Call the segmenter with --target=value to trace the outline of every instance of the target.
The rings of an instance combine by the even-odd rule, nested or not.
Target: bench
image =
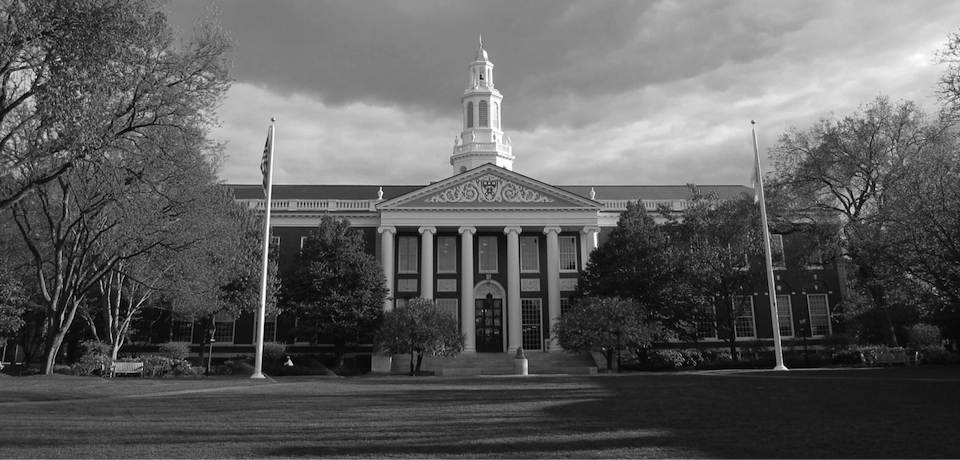
[[[142,362],[112,362],[110,370],[110,378],[114,377],[119,374],[139,374],[140,377],[143,377],[144,367]]]
[[[890,348],[890,349],[873,353],[866,357],[865,361],[871,365],[909,365],[909,359],[906,350],[902,348]]]

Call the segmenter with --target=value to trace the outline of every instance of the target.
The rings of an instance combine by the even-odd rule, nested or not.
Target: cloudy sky
[[[514,170],[543,181],[558,184],[748,184],[752,150],[749,120],[756,118],[762,154],[789,127],[803,128],[821,117],[847,114],[879,95],[915,100],[932,110],[936,104],[936,82],[943,69],[934,56],[960,24],[960,1],[600,1],[526,0],[480,1],[434,0],[382,1],[221,1],[171,0],[167,7],[174,25],[185,31],[213,5],[235,46],[232,56],[234,83],[218,113],[222,124],[213,135],[227,144],[228,157],[220,175],[229,183],[258,183],[260,154],[271,115],[277,118],[275,183],[322,184],[423,184],[452,174],[448,159],[460,127],[459,102],[480,33],[494,65],[495,84],[503,94],[502,125],[513,142]]]

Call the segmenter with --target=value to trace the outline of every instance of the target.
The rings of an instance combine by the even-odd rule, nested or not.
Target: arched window
[[[491,113],[491,123],[492,127],[496,129],[500,129],[499,110],[499,106],[497,102],[493,102],[493,107]]]
[[[466,110],[466,124],[467,128],[469,128],[473,127],[473,104],[471,100],[467,105]]]
[[[484,100],[479,101],[479,127],[489,127],[488,107],[488,103]]]

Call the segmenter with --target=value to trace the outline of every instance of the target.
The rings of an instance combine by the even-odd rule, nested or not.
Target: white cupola
[[[501,110],[502,94],[494,87],[493,72],[494,64],[489,60],[487,51],[483,49],[481,37],[475,60],[469,64],[467,86],[461,98],[462,130],[455,142],[450,161],[455,175],[489,162],[512,171],[514,157],[511,152],[510,140],[504,136],[501,126]]]

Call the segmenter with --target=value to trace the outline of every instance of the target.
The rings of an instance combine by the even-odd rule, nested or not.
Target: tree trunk
[[[415,351],[413,347],[412,346],[409,352],[410,353],[409,374],[411,376],[417,375],[415,373],[415,366],[414,357]]]
[[[606,368],[608,371],[613,369],[613,350],[609,348],[607,348],[602,350],[604,354],[605,360],[606,358]]]
[[[421,371],[421,367],[423,358],[423,353],[422,351],[417,353],[417,357],[415,371],[415,375],[419,375]]]
[[[45,353],[43,365],[41,372],[46,375],[53,375],[53,370],[59,350],[66,334],[66,331],[51,325],[48,329],[48,331],[56,331],[48,335],[45,346]]]

